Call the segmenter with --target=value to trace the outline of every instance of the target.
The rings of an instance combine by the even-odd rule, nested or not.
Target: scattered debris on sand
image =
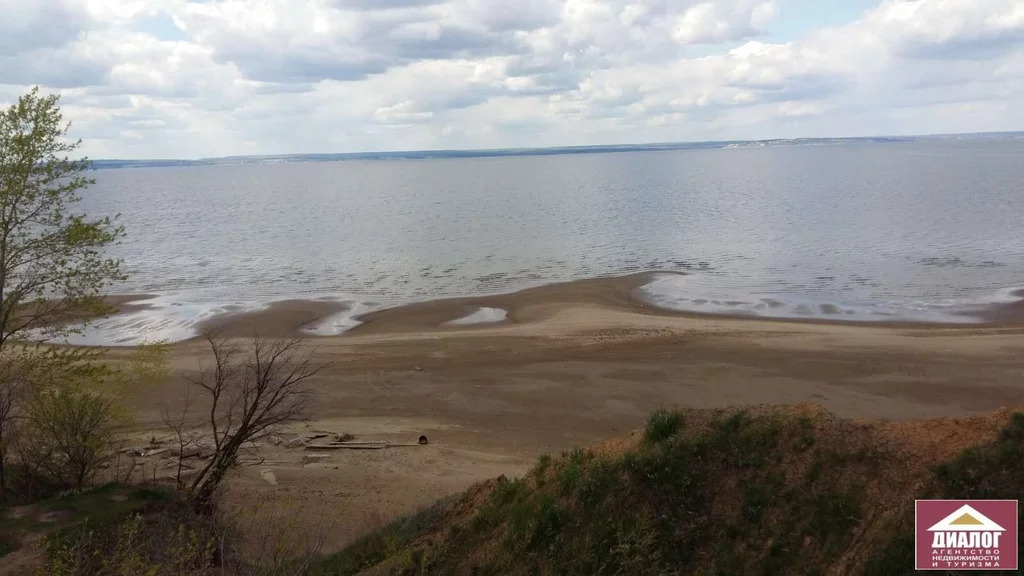
[[[262,469],[260,473],[261,478],[269,484],[276,486],[278,483],[276,477],[271,469]]]

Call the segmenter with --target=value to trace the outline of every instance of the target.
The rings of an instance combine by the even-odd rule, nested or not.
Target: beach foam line
[[[521,323],[543,318],[550,307],[530,308],[535,304],[589,302],[634,309],[639,304],[649,306],[648,313],[674,313],[860,323],[876,322],[957,324],[1024,323],[1024,289],[1014,286],[971,298],[930,302],[920,300],[894,301],[855,305],[810,300],[793,294],[710,294],[714,288],[683,273],[659,272],[549,284],[506,294],[422,301],[397,305],[345,296],[321,296],[310,299],[263,302],[203,303],[190,293],[176,293],[146,297],[120,296],[122,313],[93,321],[81,335],[72,335],[66,343],[87,346],[128,346],[157,341],[172,343],[192,339],[205,330],[225,330],[233,336],[244,337],[256,330],[268,337],[336,336],[354,331],[361,334],[416,331],[507,322],[511,314]]]
[[[774,318],[835,320],[857,322],[910,322],[962,324],[981,323],[998,319],[998,310],[1006,305],[1021,302],[1024,292],[1018,288],[1005,288],[980,297],[935,301],[915,300],[879,302],[861,305],[819,301],[790,294],[709,294],[704,286],[692,286],[692,277],[687,275],[655,273],[649,282],[634,291],[634,297],[646,304],[669,311]]]
[[[272,336],[284,336],[288,334],[333,335],[342,333],[361,323],[354,318],[373,310],[380,305],[348,300],[337,297],[323,297],[312,300],[287,300],[264,302],[196,303],[187,295],[175,293],[128,300],[122,311],[90,322],[80,334],[72,334],[66,339],[55,339],[50,342],[84,346],[129,346],[157,342],[175,343],[195,338],[205,331],[225,330],[232,335],[252,334],[253,329]],[[280,326],[274,324],[275,320],[293,316],[300,320],[305,314],[310,322],[302,326]],[[267,316],[275,317],[268,322],[264,321]]]
[[[444,325],[454,326],[459,325],[490,324],[502,322],[506,321],[508,314],[506,310],[500,308],[484,307],[479,307],[473,312],[467,315],[444,323]]]
[[[144,308],[115,314],[90,322],[81,334],[72,334],[66,339],[67,344],[82,346],[130,346],[158,342],[174,343],[196,337],[199,333],[198,325],[202,322],[224,315],[260,310],[268,305],[255,303],[209,304],[183,303],[173,296],[154,296],[143,301]]]
[[[317,336],[329,336],[342,334],[363,324],[359,317],[380,308],[379,304],[370,302],[348,301],[341,301],[348,305],[347,309],[329,315],[301,328],[299,332]]]
[[[206,330],[225,330],[235,336],[255,330],[274,336],[300,335],[327,336],[342,334],[362,324],[358,317],[381,308],[381,304],[348,299],[334,296],[303,300],[285,300],[265,302],[203,303],[189,302],[188,296],[175,294],[153,296],[129,301],[124,310],[89,322],[80,334],[72,334],[66,339],[49,339],[50,342],[82,346],[130,346],[158,342],[172,343],[185,341],[196,337]],[[293,316],[300,322],[304,314],[308,319],[307,324],[287,326],[288,321],[280,318]]]

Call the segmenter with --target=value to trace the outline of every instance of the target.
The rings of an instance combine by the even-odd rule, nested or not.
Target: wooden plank
[[[388,447],[384,444],[370,445],[365,444],[357,445],[335,444],[330,444],[326,445],[309,445],[305,446],[305,450],[341,450],[345,449],[352,450],[379,450]]]
[[[368,449],[379,449],[401,447],[420,447],[421,445],[417,443],[386,443],[382,442],[372,443],[368,442],[350,443],[344,443],[316,444],[310,445],[306,445],[304,449],[311,450],[335,450],[348,449],[353,450]]]

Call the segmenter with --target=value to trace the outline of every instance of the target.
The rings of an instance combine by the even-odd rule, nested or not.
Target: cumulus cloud
[[[92,25],[84,6],[65,0],[38,0],[31,2],[24,2],[20,0],[0,0],[0,12],[3,16],[0,20],[0,55],[9,56],[22,52],[63,45],[75,39]]]
[[[757,1],[736,3],[732,5],[718,2],[702,2],[688,8],[678,19],[672,38],[682,44],[715,43],[751,36],[773,19],[776,9],[774,2]]]
[[[800,0],[435,0],[105,0],[0,0],[0,100],[8,101],[34,83],[64,92],[66,109],[92,156],[143,157],[390,149],[562,145],[649,141],[907,133],[1024,128],[1024,112],[1015,104],[1024,99],[1024,6],[1018,0],[884,0],[846,24],[823,26],[808,21],[801,37],[779,37],[774,24],[803,17]]]
[[[870,22],[879,36],[891,43],[897,54],[907,56],[934,56],[957,59],[971,59],[994,50],[1000,52],[1011,49],[1024,39],[1024,4],[997,0],[975,0],[971,2],[931,2],[917,1],[890,2],[871,15]]]

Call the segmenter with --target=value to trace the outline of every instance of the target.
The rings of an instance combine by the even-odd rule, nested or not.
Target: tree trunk
[[[192,497],[193,508],[201,515],[207,515],[213,511],[212,501],[216,490],[231,466],[230,464],[221,460],[212,467],[209,474],[204,480]]]
[[[241,444],[232,439],[229,443],[225,445],[221,453],[215,454],[208,473],[194,489],[190,497],[192,505],[196,512],[204,515],[213,512],[212,502],[215,492],[228,472],[234,465],[237,459],[237,453]]]

